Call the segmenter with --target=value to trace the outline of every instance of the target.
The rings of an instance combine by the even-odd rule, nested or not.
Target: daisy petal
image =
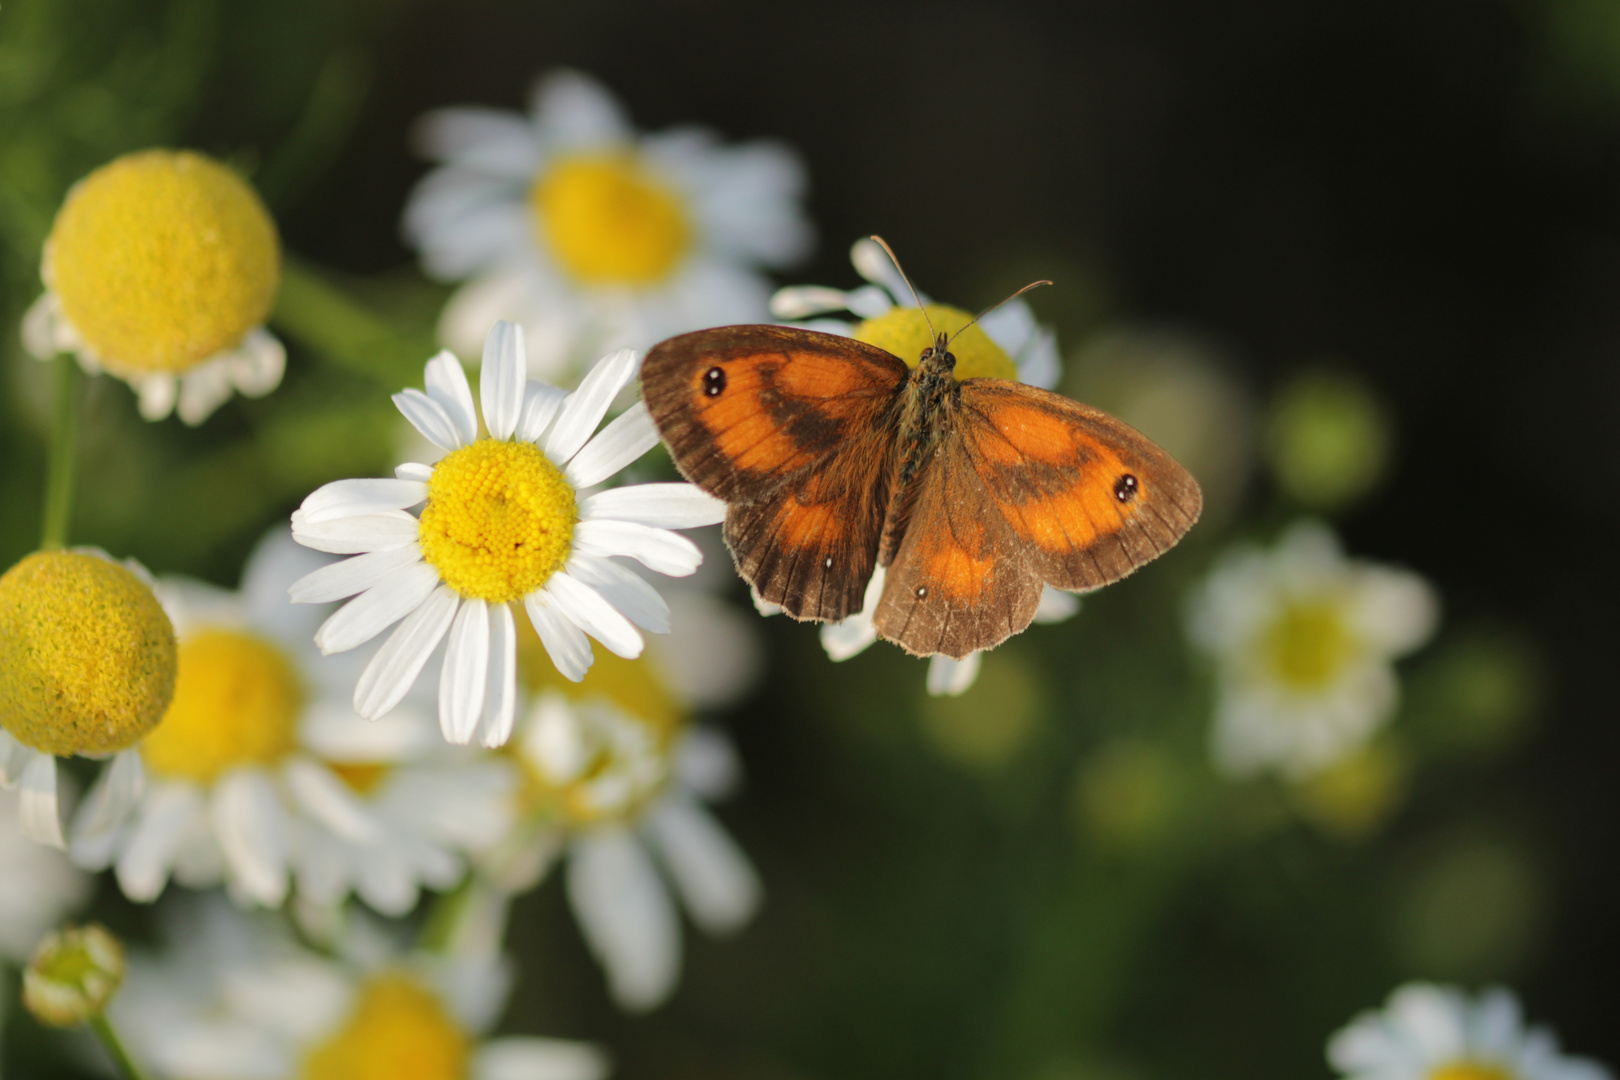
[[[680,930],[675,910],[653,864],[638,841],[623,828],[609,827],[589,833],[575,843],[569,860],[566,883],[569,901],[589,945],[605,968],[613,998],[625,1009],[641,1011],[653,1008],[667,998],[674,987],[681,960]]]
[[[931,657],[926,680],[927,692],[934,696],[959,696],[967,691],[976,680],[981,664],[983,651],[973,651],[960,660],[937,654]]]
[[[0,727],[0,786],[8,790],[16,786],[29,759],[33,752]]]
[[[461,445],[455,424],[442,406],[422,391],[410,388],[393,395],[392,400],[399,411],[423,437],[444,450],[452,450]]]
[[[601,593],[572,577],[565,571],[553,575],[545,587],[563,613],[584,631],[594,637],[615,654],[628,659],[639,658],[644,646],[643,638],[627,618],[613,607]]]
[[[599,591],[610,604],[638,626],[652,633],[665,634],[670,632],[671,622],[670,607],[657,590],[629,568],[597,556],[577,554],[567,562],[566,570],[569,575]]]
[[[329,770],[309,760],[296,759],[286,764],[285,773],[290,791],[304,809],[338,836],[358,844],[372,844],[380,838],[378,825],[352,791]]]
[[[328,603],[363,592],[394,574],[420,562],[422,558],[418,545],[414,542],[406,547],[368,553],[325,566],[299,579],[287,590],[292,603]]]
[[[19,817],[24,834],[36,842],[60,849],[65,849],[59,808],[55,756],[37,751],[24,767],[20,778]]]
[[[610,1059],[603,1051],[587,1043],[530,1036],[507,1036],[486,1040],[479,1045],[470,1075],[476,1080],[605,1080],[611,1070]]]
[[[211,802],[213,826],[225,858],[241,888],[256,901],[265,907],[279,907],[287,895],[290,823],[276,793],[265,774],[255,768],[238,769],[221,779],[214,791]]]
[[[402,510],[419,504],[427,498],[427,485],[417,481],[386,478],[365,478],[334,481],[319,488],[304,500],[299,509],[302,521],[307,524],[315,524],[345,518]]]
[[[553,599],[541,590],[524,598],[525,609],[532,624],[558,671],[571,681],[580,682],[594,660],[591,647],[584,633],[558,610]]]
[[[644,403],[637,402],[594,436],[568,463],[564,473],[576,488],[587,488],[599,484],[642,456],[659,443],[659,434]]]
[[[391,711],[405,696],[449,627],[458,607],[458,597],[449,587],[440,585],[399,626],[373,657],[358,681],[353,701],[355,712],[368,719],[377,719]]]
[[[489,682],[486,692],[484,713],[478,732],[480,744],[487,748],[501,747],[510,739],[515,719],[516,699],[516,634],[514,618],[508,604],[498,604],[491,609]]]
[[[537,443],[567,397],[567,392],[543,382],[530,380],[526,385],[523,409],[515,435],[519,440]]]
[[[560,414],[546,437],[542,449],[552,461],[561,464],[567,463],[585,444],[598,425],[622,387],[634,376],[640,357],[634,349],[621,349],[603,358],[586,375],[578,387],[563,403]]]
[[[522,326],[510,322],[497,321],[486,338],[480,375],[480,393],[485,423],[492,438],[502,441],[511,439],[519,420],[525,400],[526,359]]]
[[[439,704],[442,733],[448,742],[458,745],[467,745],[474,735],[483,710],[489,665],[489,616],[486,601],[476,598],[465,598],[462,602],[451,627],[441,674]]]
[[[658,844],[658,848],[691,916],[704,929],[713,934],[733,933],[753,917],[762,899],[762,888],[757,874],[739,847],[706,810],[688,798],[676,797],[661,801],[645,822]]]
[[[84,844],[95,846],[122,826],[141,798],[144,786],[144,771],[140,753],[133,749],[118,753],[102,771],[90,793],[76,813],[70,830],[75,849]]]
[[[690,483],[651,483],[622,486],[595,493],[579,501],[580,520],[607,518],[670,529],[693,528],[720,523],[725,517],[727,504]]]
[[[433,466],[428,464],[408,462],[396,466],[395,471],[396,478],[401,479],[414,480],[419,482],[426,483],[430,480],[433,472]]]
[[[427,395],[440,405],[454,424],[459,440],[458,445],[468,445],[477,438],[477,418],[470,386],[460,362],[453,353],[445,349],[431,359],[425,367],[424,380]]]
[[[188,783],[168,783],[157,786],[146,801],[117,862],[115,873],[120,888],[126,897],[137,902],[152,902],[163,891],[179,851],[194,826],[203,817],[204,807],[202,794],[195,785]]]
[[[417,609],[439,584],[438,570],[425,563],[417,563],[380,582],[351,600],[325,621],[317,632],[314,641],[323,654],[342,652],[370,640],[389,626]]]
[[[848,309],[846,293],[842,290],[818,286],[790,286],[778,290],[771,298],[769,305],[770,313],[776,318],[788,320],[800,320],[811,316]]]
[[[295,539],[303,546],[333,554],[353,554],[402,547],[416,542],[420,529],[418,518],[401,510],[310,524],[298,511],[292,515],[292,531]]]
[[[574,534],[575,550],[602,556],[623,556],[636,559],[652,570],[671,576],[687,576],[693,573],[702,562],[702,552],[689,539],[667,530],[625,521],[597,519],[578,523]]]

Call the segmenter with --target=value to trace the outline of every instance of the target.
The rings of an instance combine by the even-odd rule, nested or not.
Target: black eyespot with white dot
[[[927,590],[926,586],[920,586],[915,590],[915,594],[918,599],[926,598],[928,590]]]
[[[830,555],[824,559],[824,567],[830,569],[833,565],[834,560]]]
[[[1116,500],[1122,503],[1128,503],[1136,497],[1139,491],[1139,484],[1137,478],[1132,474],[1127,473],[1121,475],[1114,484],[1114,493]]]
[[[716,397],[724,391],[727,383],[726,373],[720,367],[712,367],[703,375],[703,388],[706,395],[710,397]]]

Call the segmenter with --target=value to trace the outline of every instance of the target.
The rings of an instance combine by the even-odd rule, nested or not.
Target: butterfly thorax
[[[890,494],[878,556],[879,565],[888,565],[899,546],[915,497],[917,476],[933,455],[949,426],[953,402],[959,390],[954,374],[956,359],[947,349],[944,335],[939,335],[934,346],[924,351],[918,364],[911,371],[904,389],[895,457],[891,473]]]

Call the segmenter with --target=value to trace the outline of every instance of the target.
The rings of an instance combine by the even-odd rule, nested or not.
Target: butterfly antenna
[[[1038,287],[1052,285],[1053,281],[1043,279],[1028,284],[1002,300],[983,310],[959,330],[951,336],[950,341],[953,341],[969,328],[994,311]]]
[[[869,238],[879,245],[888,256],[903,280],[923,314],[930,331],[930,339],[933,343],[938,341],[938,335],[933,327],[925,306],[921,300],[917,291],[902,267],[897,257],[888,243],[881,236],[874,235]]]

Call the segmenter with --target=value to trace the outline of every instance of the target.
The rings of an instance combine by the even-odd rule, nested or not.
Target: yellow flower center
[[[678,196],[631,154],[611,153],[569,157],[556,162],[535,181],[529,196],[540,243],[550,250],[561,266],[581,282],[593,285],[646,285],[666,279],[690,247],[692,229]]]
[[[172,703],[160,724],[140,747],[144,762],[157,775],[209,783],[236,766],[275,763],[294,748],[303,695],[296,672],[280,650],[253,634],[233,629],[207,628],[188,635],[179,645],[179,674]]]
[[[263,323],[273,303],[279,279],[279,246],[275,226],[255,193],[233,171],[196,153],[153,150],[124,156],[91,173],[73,188],[56,218],[46,249],[44,277],[59,299],[63,313],[105,366],[122,374],[182,371],[219,352],[236,346],[247,332]]]
[[[173,695],[176,677],[176,645],[172,625],[151,590],[127,568],[100,557],[65,550],[29,555],[0,577],[0,725],[26,746],[52,755],[109,754],[130,747],[159,723]]]
[[[577,514],[574,488],[534,444],[483,439],[449,454],[436,464],[429,482],[429,497],[420,519],[420,546],[425,560],[438,570],[443,581],[462,596],[500,604],[517,600],[542,586],[567,560]]]
[[[340,763],[328,762],[327,767],[354,792],[362,796],[370,795],[390,772],[390,766],[382,763]]]
[[[1444,1064],[1429,1074],[1426,1080],[1518,1080],[1513,1073],[1499,1065],[1465,1060],[1460,1060]]]
[[[891,352],[912,367],[916,367],[924,351],[935,344],[928,326],[951,337],[966,328],[974,316],[963,310],[946,305],[929,304],[925,310],[914,307],[896,307],[882,315],[862,322],[855,328],[854,337]],[[1006,352],[989,337],[978,324],[974,324],[952,340],[949,351],[956,357],[955,376],[958,380],[981,377],[1017,380],[1016,365]]]
[[[1356,638],[1345,620],[1341,604],[1329,597],[1288,601],[1263,634],[1261,649],[1268,671],[1279,682],[1290,689],[1309,692],[1322,689],[1336,679],[1357,648]]]
[[[532,697],[549,690],[559,692],[572,701],[606,699],[630,716],[640,718],[653,729],[667,736],[679,730],[687,720],[686,710],[676,699],[647,658],[625,659],[605,650],[597,650],[594,661],[581,682],[570,682],[557,670],[528,619],[517,619],[517,656],[519,677]]]
[[[436,997],[407,977],[396,973],[371,977],[360,989],[353,1011],[341,1028],[306,1056],[301,1074],[302,1080],[464,1080],[472,1057],[469,1040]]]

